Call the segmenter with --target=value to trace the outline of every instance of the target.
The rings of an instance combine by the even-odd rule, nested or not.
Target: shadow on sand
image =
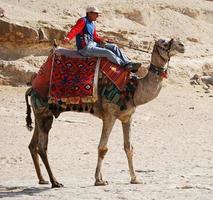
[[[35,187],[27,187],[23,186],[11,187],[7,187],[0,185],[0,198],[9,197],[14,197],[27,195],[25,196],[33,196],[35,194],[40,193],[44,191],[50,190],[52,188],[46,187],[39,188]]]

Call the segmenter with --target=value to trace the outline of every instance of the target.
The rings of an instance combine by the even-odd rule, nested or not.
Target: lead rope
[[[48,97],[50,97],[50,95],[52,84],[52,78],[53,70],[53,66],[55,59],[55,53],[56,47],[55,49],[54,47],[53,51],[52,55],[53,53],[52,62],[51,71],[50,76],[49,89],[48,93]]]

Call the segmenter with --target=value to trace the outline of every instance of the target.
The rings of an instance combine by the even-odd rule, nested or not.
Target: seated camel
[[[167,41],[161,39],[156,41],[151,56],[151,63],[147,74],[144,78],[136,80],[137,84],[133,95],[126,104],[126,108],[122,110],[115,104],[106,99],[100,95],[96,103],[94,103],[92,115],[93,115],[102,119],[103,123],[102,131],[100,141],[98,147],[98,159],[95,174],[95,186],[107,185],[107,181],[103,180],[101,170],[103,160],[108,150],[107,145],[110,134],[114,124],[117,119],[121,121],[123,130],[124,148],[128,162],[130,175],[132,184],[136,184],[140,183],[136,176],[133,164],[133,148],[131,142],[131,133],[130,135],[132,116],[134,114],[136,107],[146,103],[157,97],[162,87],[162,81],[167,75],[167,68],[166,64],[170,59],[170,58],[178,53],[184,53],[184,46],[180,41],[172,39]],[[43,177],[40,168],[38,155],[40,156],[45,166],[49,176],[49,178],[53,188],[58,187],[62,187],[63,185],[57,181],[53,174],[48,161],[47,153],[48,135],[53,122],[53,117],[57,115],[46,106],[36,107],[35,105],[35,101],[32,101],[32,93],[34,90],[32,87],[27,90],[25,95],[27,107],[27,115],[26,119],[28,128],[32,128],[31,125],[32,121],[30,116],[31,112],[31,108],[28,101],[28,96],[31,96],[31,106],[32,106],[35,118],[35,126],[33,135],[29,147],[40,185],[49,183]],[[82,112],[88,112],[87,110]]]

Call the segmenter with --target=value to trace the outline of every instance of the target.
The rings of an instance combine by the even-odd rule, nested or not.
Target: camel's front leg
[[[122,121],[123,134],[124,138],[124,149],[128,160],[129,170],[131,178],[131,183],[134,184],[138,184],[140,183],[137,179],[136,177],[134,168],[133,163],[133,146],[131,144],[131,118],[127,123],[123,123]]]
[[[103,122],[102,133],[98,148],[98,158],[96,170],[95,175],[96,182],[95,180],[95,186],[100,186],[107,185],[108,183],[107,181],[103,181],[101,172],[101,168],[102,162],[104,158],[104,157],[108,150],[107,145],[108,139],[114,124],[116,120],[116,119],[113,115],[112,117],[109,113],[109,116],[104,117]]]

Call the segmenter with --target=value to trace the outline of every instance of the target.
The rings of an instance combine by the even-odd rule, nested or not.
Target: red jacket
[[[84,48],[87,44],[90,41],[94,41],[98,43],[102,42],[103,40],[103,38],[102,38],[97,34],[95,24],[91,21],[87,18],[89,17],[82,17],[84,18],[80,18],[67,35],[67,37],[70,41],[71,40],[75,37],[76,37],[76,45],[78,49],[78,50]]]

